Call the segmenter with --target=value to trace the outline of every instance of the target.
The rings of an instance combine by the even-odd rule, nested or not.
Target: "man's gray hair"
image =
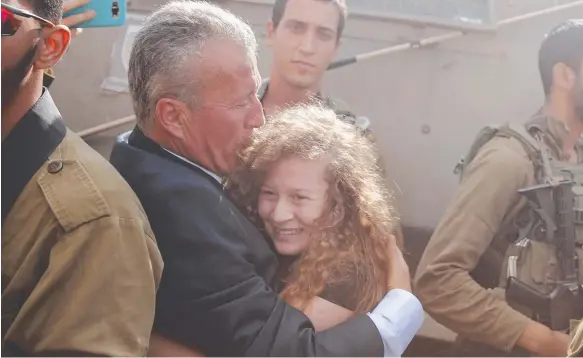
[[[189,104],[196,103],[196,86],[193,82],[192,71],[197,69],[187,65],[196,56],[200,57],[200,53],[203,47],[209,40],[226,39],[239,43],[249,51],[249,56],[256,56],[257,43],[251,27],[235,15],[217,6],[201,1],[175,0],[166,4],[150,15],[136,36],[130,56],[128,75],[129,87],[132,98],[138,126],[145,130],[155,115],[156,104],[162,98],[174,98]]]

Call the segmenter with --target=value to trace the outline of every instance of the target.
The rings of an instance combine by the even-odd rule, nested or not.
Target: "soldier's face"
[[[333,2],[312,0],[288,0],[282,19],[276,29],[271,21],[267,29],[267,42],[274,50],[274,60],[273,65],[280,75],[291,85],[299,88],[317,90],[325,71],[335,55],[339,44],[337,40],[337,30],[340,19],[340,11]]]

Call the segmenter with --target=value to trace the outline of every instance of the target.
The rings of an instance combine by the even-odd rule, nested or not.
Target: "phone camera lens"
[[[119,10],[119,5],[118,1],[114,1],[113,0],[111,9],[112,13],[112,16],[115,18],[119,17],[119,13],[120,9]]]

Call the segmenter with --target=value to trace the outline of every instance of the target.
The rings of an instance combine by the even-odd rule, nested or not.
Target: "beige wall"
[[[541,105],[542,98],[537,69],[537,50],[544,33],[556,24],[570,17],[583,18],[583,6],[510,25],[493,34],[471,34],[429,49],[416,50],[380,57],[329,72],[325,80],[325,89],[346,100],[357,113],[370,118],[392,179],[399,188],[398,197],[405,224],[434,227],[457,184],[457,179],[452,171],[458,159],[464,154],[476,133],[484,125],[502,121],[522,122]],[[123,38],[124,28],[90,29],[76,39],[65,58],[56,68],[57,78],[51,90],[68,125],[76,131],[132,114],[131,104],[127,94],[102,90],[100,85],[108,75],[115,42]],[[349,20],[339,58],[446,32],[353,15]],[[259,2],[225,1],[226,6],[252,23],[262,48],[260,59],[260,72],[267,77],[271,53],[264,45],[264,27],[270,13],[270,7]],[[497,0],[498,18],[504,18],[565,1],[545,0]],[[107,157],[115,134],[130,129],[131,125],[87,139],[89,143]],[[148,10],[161,0],[132,0],[132,6]]]

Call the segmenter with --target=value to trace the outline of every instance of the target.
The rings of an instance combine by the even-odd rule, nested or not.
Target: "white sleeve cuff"
[[[414,295],[407,291],[400,289],[392,289],[385,296],[373,311],[368,314],[379,331],[383,341],[385,357],[400,357],[403,353],[421,327],[424,320],[424,312],[421,303]]]

